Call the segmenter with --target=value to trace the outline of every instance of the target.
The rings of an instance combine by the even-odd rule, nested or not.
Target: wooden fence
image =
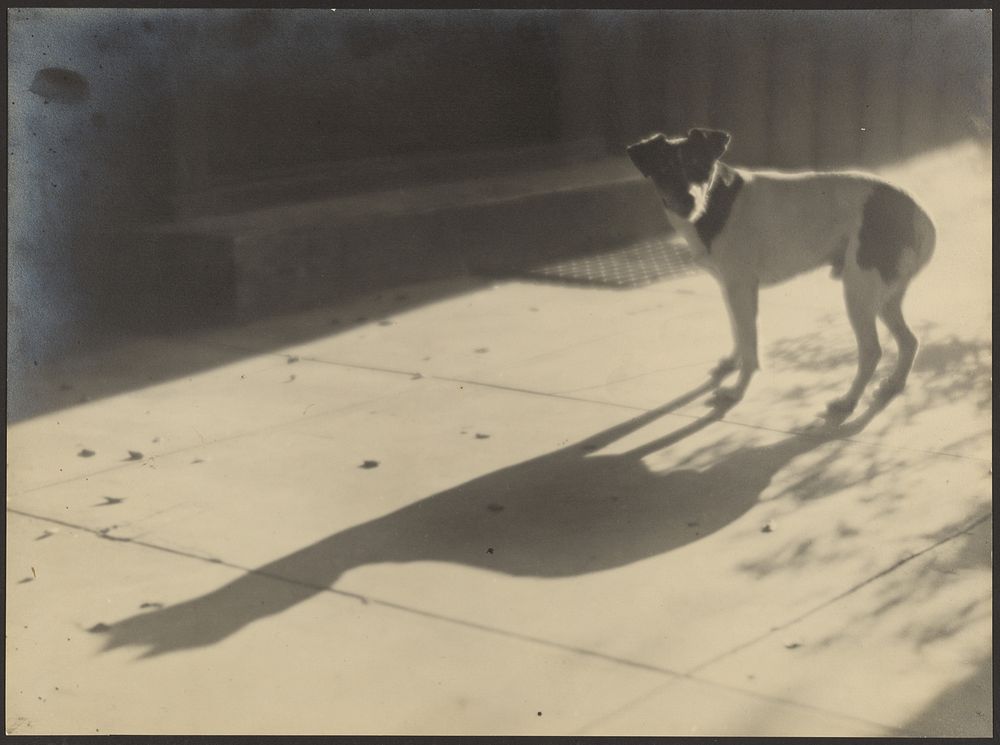
[[[714,126],[734,132],[731,158],[747,165],[768,164],[777,167],[824,167],[879,164],[970,135],[988,136],[991,125],[991,15],[985,10],[842,11],[665,11],[591,12],[575,16],[577,45],[571,54],[579,55],[582,36],[603,65],[589,61],[590,80],[566,81],[567,85],[585,85],[595,92],[590,111],[613,149],[651,131],[682,132],[692,126]]]

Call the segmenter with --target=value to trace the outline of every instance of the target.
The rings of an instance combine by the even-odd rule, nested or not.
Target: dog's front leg
[[[753,375],[759,367],[757,352],[757,332],[758,286],[755,280],[738,278],[723,282],[722,288],[730,316],[734,339],[734,349],[733,362],[738,365],[739,375],[735,385],[721,387],[716,390],[714,398],[716,403],[734,403],[742,398]]]

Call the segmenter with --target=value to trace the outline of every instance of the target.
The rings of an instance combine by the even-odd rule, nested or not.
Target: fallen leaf
[[[94,456],[95,452],[91,450],[85,448],[78,452],[77,456],[87,458]]]
[[[142,452],[129,450],[128,453],[128,458],[124,459],[126,461],[132,461],[141,460],[143,457]]]
[[[486,439],[491,438],[489,434],[480,433],[476,433],[475,438],[478,439]]]
[[[104,502],[94,506],[108,506],[122,503],[124,500],[124,498],[119,498],[107,496],[103,496]]]
[[[132,538],[115,536],[110,534],[110,531],[117,528],[117,524],[110,527],[102,529],[98,531],[98,536],[105,539],[114,541],[125,542],[130,542]]]
[[[164,603],[154,602],[145,602],[140,605],[140,609],[147,609],[151,608],[155,609],[159,609],[164,607]]]
[[[761,528],[761,532],[766,533],[770,533],[774,531],[776,527],[775,521],[770,521]]]
[[[366,460],[358,467],[365,469],[370,469],[378,467],[379,462],[374,460]]]
[[[475,353],[486,353],[490,350],[489,349],[485,347],[474,349]]]
[[[798,648],[802,646],[802,644],[798,642],[791,642],[784,644],[785,648],[790,650]]]

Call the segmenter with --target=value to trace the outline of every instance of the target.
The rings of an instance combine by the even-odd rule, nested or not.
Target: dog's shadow
[[[451,562],[516,576],[565,577],[614,568],[670,551],[721,529],[751,509],[776,473],[793,459],[831,440],[857,433],[882,407],[876,406],[846,425],[836,423],[762,447],[745,447],[723,455],[705,470],[683,469],[655,474],[642,461],[643,457],[667,447],[723,418],[726,408],[718,407],[670,434],[621,454],[603,455],[596,452],[716,387],[718,381],[711,381],[676,400],[567,447],[488,474],[426,498],[387,515],[344,530],[250,572],[211,593],[156,611],[136,615],[109,626],[100,624],[92,630],[107,634],[104,650],[133,645],[146,648],[145,657],[217,643],[254,621],[283,611],[319,593],[330,590],[344,573],[355,567],[385,562],[436,561]]]

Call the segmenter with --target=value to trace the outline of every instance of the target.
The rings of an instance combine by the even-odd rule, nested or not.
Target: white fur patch
[[[703,183],[694,183],[689,186],[689,193],[694,200],[694,207],[691,213],[687,218],[689,221],[694,222],[700,218],[706,211],[708,204],[708,192],[711,184],[711,180]]]

